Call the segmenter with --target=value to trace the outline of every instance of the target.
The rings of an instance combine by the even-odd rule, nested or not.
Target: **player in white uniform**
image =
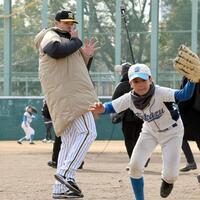
[[[35,143],[33,141],[35,133],[34,129],[30,126],[30,125],[32,121],[35,117],[35,115],[33,115],[33,112],[35,112],[33,108],[30,105],[25,108],[25,110],[26,110],[23,116],[23,120],[21,126],[24,131],[25,135],[25,137],[23,137],[17,141],[20,144],[22,144],[22,141],[25,140],[29,140],[30,142],[28,143],[33,144]]]
[[[165,198],[169,195],[173,188],[173,182],[177,179],[179,171],[180,154],[183,135],[183,126],[181,118],[180,118],[177,110],[173,107],[169,108],[168,106],[169,102],[184,101],[191,98],[194,90],[195,84],[188,82],[182,90],[177,90],[158,86],[153,83],[150,69],[145,64],[136,64],[131,66],[128,73],[130,85],[133,89],[131,92],[127,93],[111,102],[105,103],[96,103],[90,106],[90,110],[96,113],[110,113],[115,112],[119,113],[129,108],[140,118],[144,120],[143,127],[136,145],[133,151],[129,166],[129,172],[131,184],[135,195],[136,200],[144,200],[144,182],[143,178],[144,166],[151,154],[158,144],[160,144],[162,151],[163,166],[162,169],[162,182],[160,192],[161,197]]]

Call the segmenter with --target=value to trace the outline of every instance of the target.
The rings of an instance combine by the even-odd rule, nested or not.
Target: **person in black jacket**
[[[43,140],[41,141],[46,142],[50,139],[51,141],[52,137],[51,134],[51,130],[53,126],[51,118],[47,104],[45,98],[43,101],[43,106],[41,110],[41,111],[44,121],[46,129],[46,138]],[[60,149],[61,142],[61,138],[56,136],[55,134],[55,140],[53,145],[52,160],[47,162],[48,166],[55,168],[57,167],[57,162]]]
[[[47,142],[51,142],[53,138],[52,135],[51,130],[53,125],[52,124],[51,116],[50,116],[46,102],[45,98],[43,101],[43,106],[41,111],[45,126],[46,130],[46,135],[44,139],[41,141],[45,143]]]
[[[129,109],[127,109],[127,110],[122,113],[121,112],[122,118],[122,130],[124,137],[125,141],[125,145],[126,149],[129,159],[131,158],[132,152],[138,139],[139,135],[140,134],[143,122],[144,121],[140,119]],[[122,66],[121,75],[122,77],[119,84],[116,87],[114,92],[112,96],[112,100],[113,100],[121,96],[125,93],[127,93],[132,90],[131,89],[129,82],[128,75],[128,71],[131,65],[130,63],[123,63]]]
[[[180,171],[185,172],[192,170],[197,169],[197,167],[193,154],[189,145],[188,141],[195,141],[199,150],[200,150],[200,101],[200,83],[196,83],[195,89],[193,97],[189,100],[184,102],[180,102],[178,105],[181,116],[183,121],[184,127],[184,136],[183,140],[182,149],[186,158],[187,163],[185,167],[181,168]],[[187,80],[184,76],[182,83],[182,88],[186,84]]]

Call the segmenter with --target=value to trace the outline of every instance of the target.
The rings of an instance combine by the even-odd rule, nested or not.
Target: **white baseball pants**
[[[167,130],[163,132],[155,132],[153,131],[144,123],[143,127],[136,145],[133,151],[131,159],[129,165],[130,168],[129,173],[131,177],[136,178],[140,178],[143,176],[144,166],[147,160],[151,155],[153,151],[159,143],[161,147],[163,164],[162,169],[162,173],[161,175],[164,180],[169,183],[173,183],[177,178],[179,173],[179,167],[181,152],[181,148],[184,131],[183,125],[181,120],[180,118],[177,122],[177,126],[169,130]]]
[[[34,135],[35,133],[34,129],[32,127],[31,128],[29,124],[25,125],[24,121],[21,126],[25,133],[27,141],[28,140],[29,140],[31,135]]]

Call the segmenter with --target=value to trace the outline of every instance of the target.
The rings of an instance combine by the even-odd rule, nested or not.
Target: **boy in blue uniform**
[[[144,120],[143,127],[136,145],[133,151],[129,165],[129,172],[131,184],[136,200],[144,200],[144,180],[143,178],[144,166],[151,154],[158,144],[161,146],[163,162],[162,175],[162,182],[160,192],[161,197],[166,198],[171,192],[173,188],[173,185],[178,176],[179,170],[180,154],[184,129],[182,121],[176,108],[169,109],[166,103],[170,102],[183,101],[190,99],[193,94],[195,84],[188,82],[183,89],[179,90],[154,85],[149,67],[143,64],[135,64],[130,67],[128,74],[129,78],[129,82],[133,90],[129,92],[111,102],[107,102],[103,104],[99,102],[90,106],[89,110],[95,113],[119,113],[129,108],[140,118]]]
[[[29,144],[36,144],[33,141],[35,133],[35,131],[30,125],[32,121],[35,117],[36,116],[32,114],[37,112],[35,108],[30,105],[25,108],[25,113],[23,115],[23,120],[21,126],[24,131],[25,135],[25,137],[23,137],[17,141],[20,144],[22,144],[22,141],[25,140],[30,140]]]

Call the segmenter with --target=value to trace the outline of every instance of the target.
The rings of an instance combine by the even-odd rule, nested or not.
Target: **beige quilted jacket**
[[[47,103],[53,123],[56,135],[60,137],[67,127],[69,127],[74,120],[87,112],[88,112],[88,106],[99,100],[98,99],[94,87],[89,76],[85,61],[88,60],[79,50],[71,55],[61,59],[55,59],[50,57],[41,50],[51,41],[60,41],[64,39],[67,40],[66,38],[61,38],[57,33],[52,30],[55,28],[50,28],[52,29],[42,30],[35,38],[35,44],[39,51],[39,77],[44,95],[47,101]]]

